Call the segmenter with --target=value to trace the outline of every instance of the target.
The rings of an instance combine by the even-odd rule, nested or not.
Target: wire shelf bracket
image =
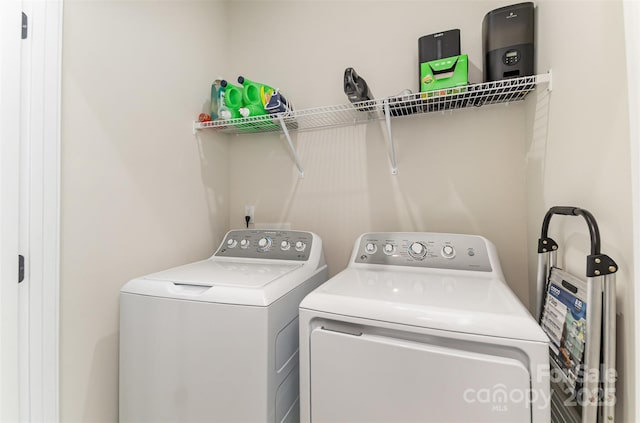
[[[287,140],[289,147],[294,159],[297,168],[299,173],[300,178],[304,178],[304,171],[301,165],[300,159],[294,146],[290,134],[283,117],[282,114],[278,115],[278,120],[281,126],[283,134]]]
[[[385,99],[384,104],[384,111],[387,134],[388,151],[391,168],[391,173],[395,176],[398,172],[395,152],[395,148],[392,134],[391,123],[391,117],[389,105],[389,101]]]

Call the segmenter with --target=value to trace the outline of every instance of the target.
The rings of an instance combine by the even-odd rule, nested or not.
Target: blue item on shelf
[[[287,101],[285,97],[277,91],[270,97],[269,101],[265,107],[265,109],[269,114],[273,114],[285,112],[289,112],[293,110],[291,106]]]

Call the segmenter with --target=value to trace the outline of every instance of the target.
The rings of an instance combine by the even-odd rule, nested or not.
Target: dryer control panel
[[[361,236],[355,255],[355,263],[408,266],[415,267],[492,272],[492,268],[485,239],[479,236],[473,235],[408,232],[406,233],[368,233]]]
[[[234,230],[229,232],[216,252],[214,256],[223,257],[231,257],[250,258],[273,259],[304,261],[309,259],[310,254],[313,243],[313,233],[299,231],[263,230]]]

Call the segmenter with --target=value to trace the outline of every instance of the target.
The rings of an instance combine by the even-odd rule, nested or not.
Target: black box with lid
[[[526,2],[507,6],[493,10],[485,15],[482,28],[483,38],[483,73],[485,82],[532,75],[535,73],[534,55],[535,19],[535,7],[533,2]]]

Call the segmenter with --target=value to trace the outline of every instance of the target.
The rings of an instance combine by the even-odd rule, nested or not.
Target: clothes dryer
[[[494,245],[481,236],[428,233],[366,233],[357,240],[348,267],[307,296],[300,305],[301,379],[301,422],[327,422],[525,422],[548,423],[550,418],[548,338],[506,284]]]
[[[297,231],[234,230],[227,233],[222,243],[211,258],[132,280],[123,286],[120,295],[120,359],[119,402],[121,422],[296,422],[299,418],[298,306],[302,298],[328,278],[321,239],[313,233]]]

